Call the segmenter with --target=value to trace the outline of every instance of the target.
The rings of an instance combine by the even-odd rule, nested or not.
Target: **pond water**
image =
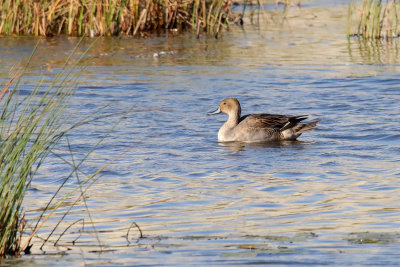
[[[69,134],[74,160],[78,161],[118,122],[114,130],[81,167],[80,180],[130,148],[124,155],[104,170],[85,193],[86,205],[81,201],[76,204],[41,251],[40,246],[62,215],[77,198],[76,193],[39,232],[33,243],[32,254],[0,262],[5,265],[151,265],[363,265],[397,265],[400,260],[400,136],[400,75],[399,41],[365,41],[346,38],[346,4],[339,1],[322,6],[318,1],[299,8],[292,6],[284,17],[281,9],[265,19],[270,22],[253,25],[249,23],[242,29],[233,27],[219,39],[170,34],[146,39],[118,38],[100,38],[82,61],[86,68],[79,76],[80,86],[68,108],[68,115],[73,121],[95,112],[99,115],[133,109],[121,122],[118,117],[106,118],[83,126]],[[311,119],[323,119],[315,131],[303,134],[296,142],[263,145],[221,144],[217,143],[217,133],[227,115],[207,116],[224,97],[236,97],[241,101],[243,113],[277,113],[295,115],[309,114]],[[72,170],[60,159],[51,155],[34,180],[25,200],[29,230],[52,195]],[[29,91],[42,75],[52,79],[78,40],[74,38],[52,38],[42,41],[30,71],[25,78],[22,89]],[[25,37],[11,38],[1,37],[0,42],[0,78],[5,82],[13,65],[30,55],[36,39]],[[64,141],[54,152],[71,162],[71,157]],[[74,175],[64,187],[63,193],[75,188],[78,182]],[[132,222],[138,224],[144,237],[139,239],[139,232]],[[83,47],[87,46],[93,40],[85,40]],[[61,236],[57,246],[52,245]]]

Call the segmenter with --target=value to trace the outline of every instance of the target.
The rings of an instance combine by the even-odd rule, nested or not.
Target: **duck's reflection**
[[[265,142],[254,142],[250,143],[242,142],[219,142],[217,143],[225,149],[228,150],[235,152],[243,151],[246,150],[246,147],[259,148],[272,148],[287,147],[289,146],[294,147],[297,149],[303,149],[305,145],[310,144],[310,142],[303,141],[297,140],[281,140],[283,141]]]

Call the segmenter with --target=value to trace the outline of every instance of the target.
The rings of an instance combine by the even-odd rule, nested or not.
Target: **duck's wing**
[[[297,116],[290,116],[275,114],[250,114],[240,118],[239,123],[246,124],[247,127],[260,128],[273,128],[278,129],[282,131],[293,127],[303,120],[307,119],[307,115]]]

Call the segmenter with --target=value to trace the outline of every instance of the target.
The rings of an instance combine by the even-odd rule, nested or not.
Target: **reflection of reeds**
[[[398,17],[400,9],[400,2],[395,0],[388,0],[384,5],[381,0],[364,0],[359,4],[352,2],[349,4],[347,35],[350,36],[354,36],[366,38],[388,38],[399,37],[400,32],[399,17]]]
[[[362,62],[371,63],[394,64],[398,63],[398,59],[400,54],[400,41],[398,38],[394,38],[386,40],[380,39],[368,39],[356,38],[353,40],[349,40],[348,50],[350,57],[353,61],[358,62],[362,59]]]
[[[199,34],[201,30],[216,35],[230,13],[231,0],[72,0],[68,1],[52,0],[37,1],[33,0],[22,1],[16,0],[0,1],[0,13],[1,17],[0,28],[0,34],[30,34],[46,36],[64,34],[76,36],[102,36],[125,35],[136,35],[140,33],[165,29],[174,29],[181,30],[186,28],[195,30]]]

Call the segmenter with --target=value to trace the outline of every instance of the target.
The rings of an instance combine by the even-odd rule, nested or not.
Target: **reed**
[[[353,36],[368,39],[377,39],[382,38],[384,39],[400,37],[400,27],[399,20],[400,2],[396,0],[390,0],[386,1],[378,0],[363,0],[360,4],[353,1],[349,4],[348,13],[347,37]]]
[[[60,71],[51,82],[40,81],[28,96],[23,97],[19,94],[21,81],[26,70],[33,59],[37,46],[32,54],[25,67],[15,73],[0,91],[0,258],[11,255],[20,255],[23,251],[28,254],[31,247],[30,243],[32,239],[45,223],[70,198],[79,191],[78,195],[73,203],[60,219],[42,246],[47,242],[61,222],[69,213],[72,207],[82,200],[91,219],[90,213],[84,195],[97,178],[98,174],[133,148],[134,144],[90,174],[85,174],[83,178],[79,168],[124,118],[128,113],[139,112],[147,112],[151,110],[129,110],[113,113],[102,114],[103,107],[72,123],[65,114],[69,101],[78,85],[77,78],[83,67],[78,65],[95,42],[91,43],[79,57],[74,57],[83,39],[82,37],[75,48],[70,54]],[[61,141],[67,141],[71,161],[53,153],[72,168],[59,187],[45,206],[35,225],[29,231],[25,229],[25,216],[22,205],[25,194],[37,172],[53,149]],[[72,130],[95,121],[104,119],[114,117],[114,122],[108,130],[79,161],[75,161],[68,137],[68,133]],[[67,181],[75,176],[79,185],[62,195],[61,192]],[[93,221],[91,222],[95,233],[97,234]],[[66,228],[59,238],[66,232]],[[102,242],[98,239],[100,247]]]
[[[0,13],[1,17],[0,28],[0,34],[7,35],[38,35],[47,36],[65,34],[71,36],[91,36],[142,35],[148,32],[164,30],[176,30],[181,31],[187,29],[195,31],[196,33],[205,32],[212,34],[217,34],[223,26],[227,24],[228,18],[231,14],[232,0],[71,0],[67,1],[55,0],[44,0],[39,2],[35,0],[0,0]]]
[[[21,238],[24,227],[24,216],[21,205],[26,191],[30,184],[38,168],[62,135],[60,131],[62,114],[73,91],[73,87],[66,87],[66,83],[61,81],[56,87],[56,80],[44,91],[42,91],[43,82],[39,82],[36,87],[28,97],[22,99],[17,94],[23,71],[19,71],[2,90],[0,110],[0,256],[18,254],[20,250]]]
[[[85,118],[78,122],[66,125],[66,120],[64,112],[77,86],[75,79],[79,69],[77,64],[86,52],[72,63],[72,56],[76,50],[74,50],[66,61],[62,70],[51,83],[40,81],[28,96],[23,97],[19,94],[22,77],[33,57],[34,51],[25,67],[17,72],[0,91],[0,258],[9,255],[19,255],[23,250],[28,251],[30,247],[29,242],[33,236],[31,233],[24,245],[21,243],[25,224],[25,218],[22,205],[25,194],[39,168],[52,150],[69,131],[75,128],[97,119],[96,117]],[[43,222],[32,231],[37,232]],[[91,175],[91,180],[96,175]],[[56,208],[51,211],[54,212]]]

